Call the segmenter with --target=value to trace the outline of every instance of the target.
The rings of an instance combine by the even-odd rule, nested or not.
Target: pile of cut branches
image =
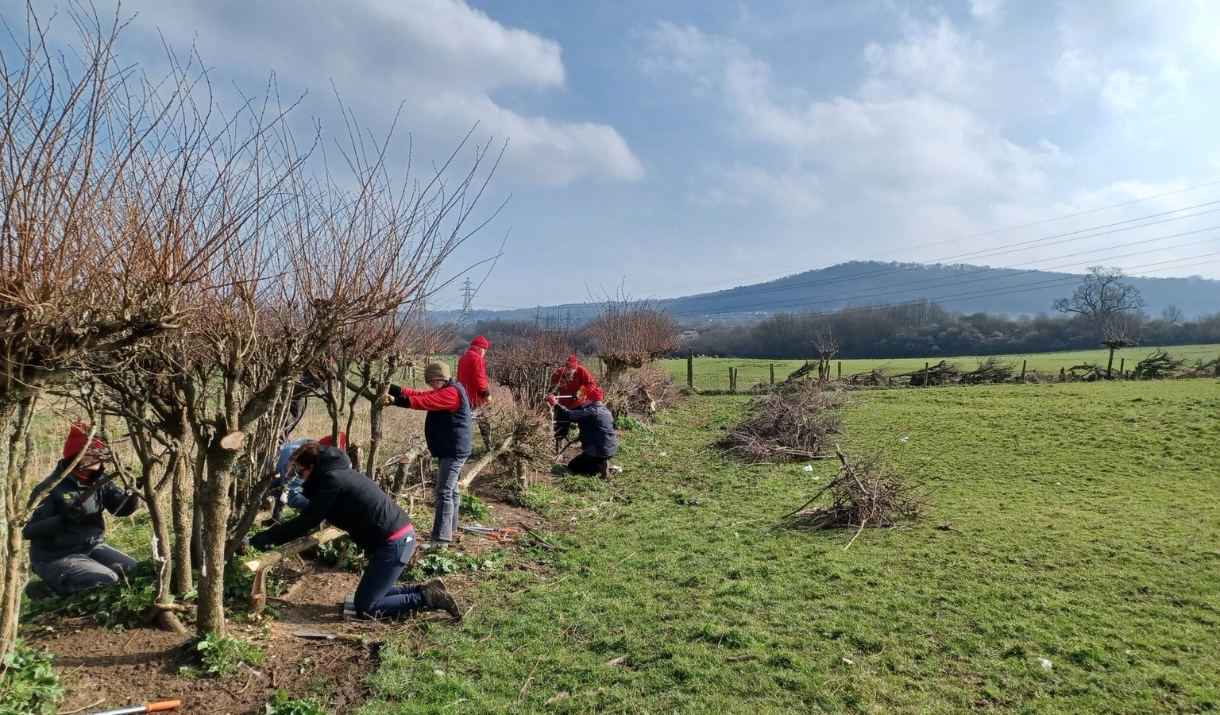
[[[1137,363],[1132,375],[1137,379],[1164,379],[1173,377],[1183,368],[1185,361],[1171,356],[1161,348],[1157,348],[1153,353]]]
[[[1220,357],[1204,363],[1203,359],[1197,359],[1193,366],[1185,370],[1182,374],[1178,375],[1179,378],[1185,378],[1220,377]]]
[[[913,387],[928,386],[941,386],[959,383],[961,374],[959,368],[955,365],[942,360],[939,364],[931,366],[926,369],[919,370],[895,376],[901,378],[909,378],[909,385]]]
[[[853,465],[836,444],[835,450],[841,464],[836,476],[803,505],[783,517],[783,522],[792,528],[813,529],[856,528],[856,532],[844,548],[849,548],[866,526],[895,528],[901,521],[915,519],[922,515],[926,505],[921,497],[922,485],[909,485],[902,476],[891,472],[879,454],[860,459]],[[829,497],[829,505],[811,506],[825,495]]]
[[[747,407],[748,416],[714,444],[737,458],[754,463],[769,462],[779,463],[820,458],[828,434],[841,434],[843,393],[832,389],[823,389],[811,381],[799,381],[785,386],[775,393],[753,400]]]
[[[882,368],[874,368],[869,371],[850,375],[847,379],[847,383],[852,386],[883,387],[891,385],[892,377]]]
[[[980,361],[976,370],[961,375],[960,382],[964,384],[984,384],[1001,383],[1012,379],[1016,371],[1015,363],[1002,362],[994,356]]]
[[[1094,363],[1084,363],[1080,365],[1073,366],[1067,369],[1066,378],[1070,381],[1083,381],[1090,382],[1106,379],[1106,368]]]

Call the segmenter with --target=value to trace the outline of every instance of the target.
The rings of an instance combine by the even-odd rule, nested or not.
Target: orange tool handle
[[[146,712],[165,712],[181,708],[181,700],[169,700],[152,703],[149,703],[146,707]]]

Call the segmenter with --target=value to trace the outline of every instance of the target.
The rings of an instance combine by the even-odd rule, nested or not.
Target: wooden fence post
[[[1121,376],[1125,378],[1125,358],[1120,358],[1120,369],[1119,371]]]
[[[837,364],[837,376],[840,380],[842,377],[842,361],[838,361]]]
[[[770,376],[770,384],[773,385],[775,384],[775,367],[773,363],[769,364]]]
[[[1021,382],[1025,382],[1026,370],[1027,360],[1023,360],[1022,364],[1021,377]]]
[[[929,363],[925,362],[924,376],[923,385],[925,387],[929,385]]]
[[[688,387],[693,389],[693,378],[694,374],[693,365],[693,350],[689,350],[687,358],[687,377]]]
[[[729,391],[732,393],[736,393],[737,387],[737,370],[733,367],[729,367]]]

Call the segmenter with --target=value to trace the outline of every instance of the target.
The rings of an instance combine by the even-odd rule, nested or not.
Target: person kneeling
[[[416,547],[414,528],[408,514],[370,479],[354,469],[346,453],[335,447],[309,442],[300,447],[291,459],[303,481],[302,492],[310,503],[297,517],[258,534],[249,540],[250,545],[263,551],[306,535],[324,520],[348,533],[353,542],[365,552],[369,561],[354,595],[354,607],[358,617],[369,619],[391,618],[417,610],[444,610],[456,619],[462,617],[457,605],[439,578],[424,584],[395,585]]]
[[[97,437],[87,446],[88,432],[87,424],[73,424],[63,448],[63,458],[52,473],[35,488],[28,505],[40,494],[45,494],[22,531],[23,537],[30,543],[30,569],[42,579],[43,587],[32,581],[27,591],[32,597],[41,597],[47,588],[63,598],[85,590],[113,584],[135,567],[136,561],[124,553],[104,543],[105,524],[103,510],[120,517],[132,514],[138,506],[138,499],[133,493],[121,490],[109,479],[104,470],[105,446]],[[100,482],[102,486],[83,499],[86,492]],[[71,472],[66,470],[83,450],[79,460]]]
[[[582,452],[569,462],[567,466],[572,473],[594,476],[601,475],[605,470],[607,461],[616,455],[618,445],[612,415],[602,402],[603,393],[598,387],[589,387],[585,393],[587,402],[575,409],[569,409],[559,404],[553,395],[547,395],[547,402],[554,407],[557,415],[577,425]]]

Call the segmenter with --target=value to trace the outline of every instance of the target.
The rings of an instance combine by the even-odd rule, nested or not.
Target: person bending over
[[[115,583],[136,565],[135,559],[104,543],[105,522],[103,511],[122,517],[132,514],[139,505],[135,493],[122,490],[108,479],[104,468],[105,446],[97,437],[88,445],[88,425],[77,423],[72,426],[63,447],[62,458],[50,475],[39,484],[31,495],[27,509],[39,494],[45,494],[22,531],[23,537],[29,542],[31,569],[46,586],[30,585],[31,597],[43,596],[48,588],[60,596],[69,596],[85,590]],[[103,485],[86,498],[80,498],[99,481]],[[83,450],[80,460],[70,472],[65,471]]]
[[[310,502],[302,493],[304,481],[299,475],[292,473],[292,455],[303,445],[314,440],[304,438],[283,444],[277,456],[276,467],[277,475],[270,484],[270,490],[275,496],[270,519],[264,522],[264,526],[271,526],[282,521],[282,514],[285,504],[298,512],[304,510]],[[334,439],[329,434],[316,441],[321,446],[334,446]],[[347,445],[346,433],[340,431],[338,448],[346,452]]]
[[[570,461],[567,466],[572,473],[594,476],[602,474],[609,459],[615,456],[618,444],[612,415],[602,402],[603,393],[598,387],[590,387],[585,394],[588,401],[576,409],[569,409],[559,404],[554,395],[548,395],[547,400],[564,419],[577,424],[582,452]]]
[[[394,404],[401,407],[427,411],[424,429],[427,448],[439,465],[435,490],[435,514],[430,539],[438,548],[447,548],[458,531],[460,498],[458,488],[458,481],[462,467],[471,453],[472,413],[468,396],[461,384],[450,378],[448,365],[442,362],[432,362],[425,367],[425,380],[431,390],[416,390],[392,385],[382,404]]]
[[[439,578],[423,584],[395,585],[413,552],[416,542],[412,523],[408,515],[371,479],[354,469],[346,453],[335,447],[310,441],[298,448],[291,459],[296,471],[304,480],[302,491],[310,504],[296,517],[249,538],[250,545],[263,551],[306,535],[325,521],[346,532],[368,557],[368,564],[354,594],[354,607],[358,617],[368,619],[391,618],[417,610],[444,610],[456,619],[461,616],[456,603]]]
[[[558,405],[571,410],[579,408],[586,400],[585,394],[592,388],[597,388],[596,383],[592,375],[585,367],[581,366],[576,355],[570,355],[565,365],[554,372],[549,381],[563,397],[557,398]],[[571,421],[561,415],[558,409],[554,409],[554,429],[555,449],[558,454],[570,432]]]

